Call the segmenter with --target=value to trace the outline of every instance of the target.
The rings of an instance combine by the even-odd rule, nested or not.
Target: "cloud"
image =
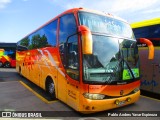
[[[140,10],[145,9],[157,3],[159,1],[157,0],[151,0],[153,1],[149,0],[131,0],[133,1],[127,0],[113,0],[116,1],[113,5],[114,6],[110,6],[112,7],[112,11],[117,12],[125,11],[124,12],[127,10],[136,11]]]
[[[86,8],[93,9],[116,15],[125,19],[128,21],[135,21],[140,20],[144,18],[146,19],[146,18],[145,14],[149,15],[149,16],[154,18],[155,16],[155,15],[159,14],[160,17],[160,10],[159,8],[160,4],[159,0],[69,0],[69,2],[66,0],[49,0],[55,5],[59,7],[64,10],[65,10],[76,7],[82,7]],[[140,18],[135,18],[138,17]]]
[[[99,0],[101,1],[97,0],[70,0],[70,2],[69,2],[65,0],[50,0],[53,2],[66,9],[72,8],[75,7],[83,7],[88,8],[102,10],[102,11],[119,12],[129,10],[135,11],[144,9],[149,7],[159,2],[159,0]]]
[[[158,9],[152,9],[141,12],[144,14],[147,14],[156,13],[160,12],[160,8],[156,8]]]
[[[7,4],[11,3],[11,0],[0,0],[0,9],[1,9],[5,8]]]

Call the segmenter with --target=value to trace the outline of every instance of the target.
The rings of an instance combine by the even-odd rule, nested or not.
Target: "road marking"
[[[19,81],[21,84],[34,94],[44,102],[48,104],[52,103],[57,102],[57,100],[53,101],[49,101],[42,96],[36,92],[26,84],[24,82],[20,81]]]
[[[153,100],[160,102],[160,100],[153,98],[146,96],[140,95],[143,97]]]

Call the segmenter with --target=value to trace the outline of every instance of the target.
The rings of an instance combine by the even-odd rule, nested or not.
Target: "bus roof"
[[[138,22],[132,23],[131,26],[132,28],[136,28],[148,26],[160,24],[160,18],[153,18],[155,19],[146,20]]]

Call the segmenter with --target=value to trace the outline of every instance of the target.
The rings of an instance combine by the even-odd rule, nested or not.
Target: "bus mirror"
[[[151,41],[145,38],[141,38],[139,39],[140,43],[143,43],[147,45],[149,49],[149,52],[148,59],[154,59],[154,47]]]
[[[92,54],[93,53],[92,49],[93,47],[93,43],[91,31],[90,32],[89,28],[83,25],[80,25],[78,28],[78,33],[79,31],[82,35],[82,48],[83,54]]]

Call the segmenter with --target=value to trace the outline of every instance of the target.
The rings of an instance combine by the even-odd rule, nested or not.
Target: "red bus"
[[[139,86],[140,88],[139,60],[137,43],[130,26],[126,21],[112,15],[92,10],[81,8],[75,8],[66,11],[54,18],[44,25],[25,37],[17,43],[16,61],[16,70],[21,74],[37,85],[48,92],[53,99],[57,98],[76,110],[83,113],[88,113],[101,111],[115,108],[127,105],[135,102],[139,99],[140,93]],[[152,49],[149,52],[149,57],[153,57]],[[142,39],[142,43],[148,40]],[[154,46],[150,45],[149,47],[151,48]]]
[[[15,52],[16,54],[16,43],[0,43],[0,67],[8,67],[6,68],[12,67],[16,67]]]

